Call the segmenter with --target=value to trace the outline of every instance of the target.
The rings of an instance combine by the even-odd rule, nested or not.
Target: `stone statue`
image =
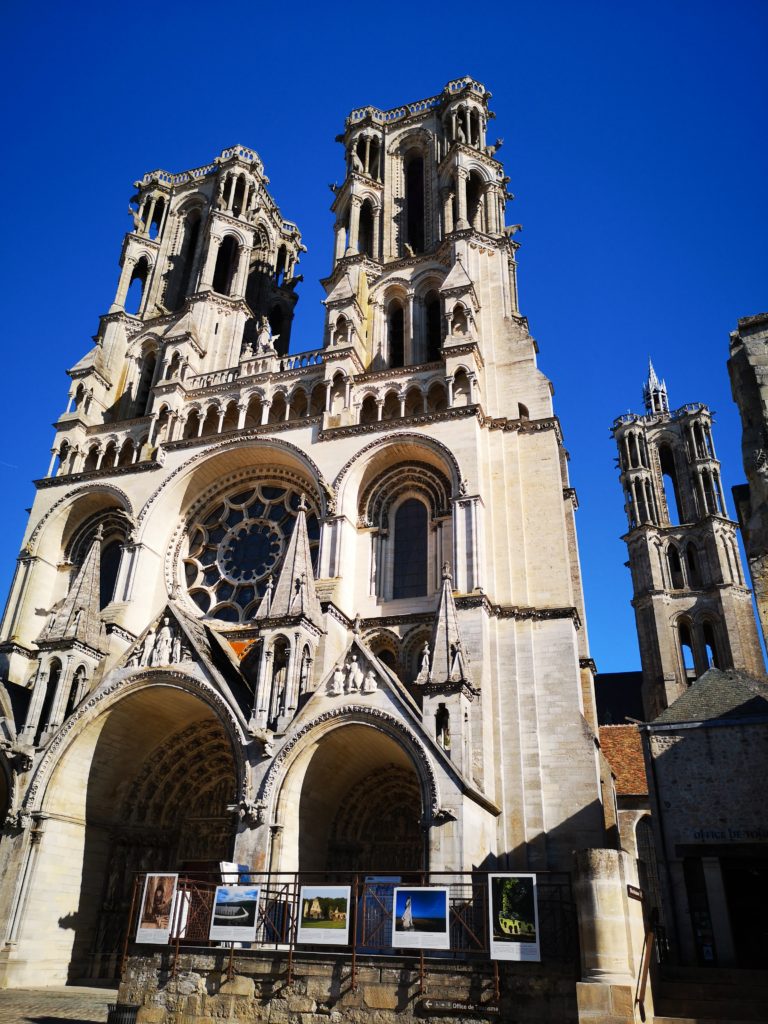
[[[430,664],[431,654],[429,642],[425,642],[422,651],[420,670],[417,676],[416,682],[425,683],[429,680],[430,672]]]
[[[143,223],[139,211],[133,209],[129,204],[128,210],[129,214],[132,218],[134,227],[134,233],[140,233],[143,226]]]
[[[143,666],[149,666],[154,646],[155,638],[155,632],[153,627],[150,628],[145,637],[140,660],[140,664]]]
[[[352,655],[351,660],[348,664],[347,687],[348,692],[356,692],[360,690],[363,679],[363,672],[358,662],[356,655]]]
[[[151,661],[152,667],[163,665],[167,665],[171,663],[171,655],[174,636],[168,616],[165,616],[155,638]]]
[[[457,123],[456,140],[460,143],[467,143],[466,135],[462,125],[460,121]]]
[[[352,170],[357,173],[364,174],[364,167],[363,163],[355,149],[353,148],[351,151]]]
[[[271,328],[267,316],[262,316],[257,337],[257,349],[259,353],[271,350],[273,346],[273,340]]]
[[[181,660],[182,648],[180,632],[176,631],[173,637],[171,656],[171,664],[178,664]]]
[[[411,258],[415,256],[414,250],[411,244],[406,242],[404,245],[404,249],[407,257]]]
[[[340,663],[335,668],[331,682],[330,691],[331,695],[341,695],[344,689],[345,673]]]
[[[369,669],[364,678],[362,685],[362,693],[367,694],[375,692],[378,688],[378,683],[373,669]]]

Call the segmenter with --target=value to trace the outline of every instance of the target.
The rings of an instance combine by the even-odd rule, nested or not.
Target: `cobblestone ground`
[[[62,1022],[107,1022],[107,1004],[116,1002],[117,990],[98,988],[72,987],[58,988],[0,990],[0,1024],[58,1024]]]

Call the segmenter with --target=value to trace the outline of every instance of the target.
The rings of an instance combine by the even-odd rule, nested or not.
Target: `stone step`
[[[746,998],[752,1000],[768,1001],[768,982],[760,984],[754,982],[739,984],[720,982],[694,984],[689,981],[675,981],[663,980],[658,987],[660,997],[674,999],[688,998],[697,999],[705,998],[709,999]]]
[[[655,1001],[657,1015],[673,1018],[712,1019],[725,1022],[737,1019],[741,1021],[768,1021],[768,1001],[762,999],[756,1000],[736,996],[717,999],[708,999],[706,993],[699,992],[696,998],[669,998],[662,992]]]
[[[655,1014],[653,1018],[653,1024],[754,1024],[754,1020],[745,1020],[728,1017],[692,1017],[662,1016]]]

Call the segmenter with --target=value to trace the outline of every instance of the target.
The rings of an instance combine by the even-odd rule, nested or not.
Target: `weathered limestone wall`
[[[174,976],[169,976],[168,952],[130,957],[119,992],[119,1002],[140,1005],[136,1024],[169,1024],[180,1020],[187,1024],[210,1024],[222,1018],[248,1022],[264,1021],[273,1024],[313,1024],[317,1022],[340,1024],[396,1024],[427,1016],[436,1022],[491,1020],[575,1024],[578,1019],[574,970],[566,966],[544,967],[540,964],[499,964],[500,988],[499,1013],[436,1014],[425,1007],[424,1000],[448,1000],[456,1002],[494,1003],[494,968],[491,962],[473,965],[427,960],[423,992],[420,986],[418,962],[379,958],[358,959],[356,989],[352,987],[351,960],[320,956],[294,958],[292,984],[288,983],[287,954],[234,957],[234,976],[228,981],[228,954],[224,951],[180,955]]]

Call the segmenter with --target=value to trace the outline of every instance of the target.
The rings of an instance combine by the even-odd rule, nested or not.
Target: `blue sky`
[[[174,4],[82,4],[6,5],[2,97],[5,157],[0,166],[4,204],[0,276],[5,314],[6,429],[0,460],[4,528],[0,540],[0,591],[8,588],[33,492],[31,480],[47,471],[55,419],[65,406],[68,381],[63,372],[89,348],[99,317],[112,302],[132,182],[151,168],[180,170],[201,164],[235,141],[259,151],[284,216],[299,223],[307,245],[293,347],[310,350],[321,343],[320,277],[329,271],[332,242],[329,183],[343,178],[342,148],[333,142],[351,108],[369,103],[385,108],[433,94],[452,78],[471,73],[493,92],[490,137],[503,136],[502,156],[516,200],[508,207],[508,223],[523,223],[519,264],[521,307],[540,346],[540,367],[552,379],[579,502],[578,524],[592,652],[602,672],[639,666],[624,545],[619,539],[625,525],[609,427],[616,415],[639,406],[648,355],[667,379],[672,405],[705,400],[717,413],[715,440],[727,488],[742,479],[738,418],[727,379],[728,335],[740,317],[768,309],[766,144],[768,4],[761,2],[509,2],[498,6],[388,4],[386,8],[346,5]]]

